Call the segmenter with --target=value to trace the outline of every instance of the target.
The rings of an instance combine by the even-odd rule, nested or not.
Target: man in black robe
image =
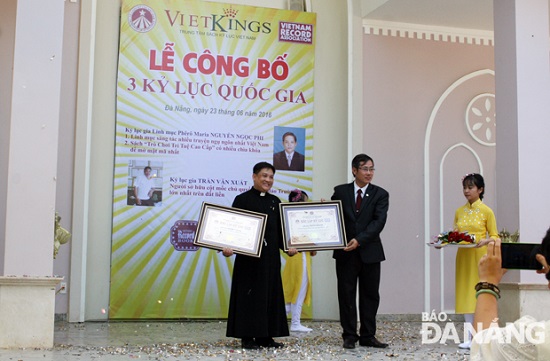
[[[230,298],[226,337],[242,338],[242,347],[246,349],[257,349],[261,347],[283,347],[282,343],[275,342],[273,337],[280,337],[289,335],[281,277],[281,265],[279,249],[283,249],[282,234],[279,212],[280,199],[268,192],[273,185],[275,169],[270,163],[260,162],[253,167],[253,186],[250,190],[239,195],[235,199],[232,206],[236,208],[268,214],[261,254],[261,258],[237,254],[234,264]],[[229,248],[225,248],[222,253],[227,257],[233,255],[233,251]],[[288,254],[292,256],[298,252],[294,249],[289,249]]]

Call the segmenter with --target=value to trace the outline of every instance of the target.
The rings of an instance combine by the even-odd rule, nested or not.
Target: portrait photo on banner
[[[276,170],[287,171],[296,171],[303,172],[305,168],[305,128],[295,127],[288,127],[274,126],[274,145],[273,164]]]
[[[128,177],[127,206],[162,206],[162,194],[163,180],[162,175],[163,167],[163,163],[158,161],[138,160],[129,160],[128,165]]]

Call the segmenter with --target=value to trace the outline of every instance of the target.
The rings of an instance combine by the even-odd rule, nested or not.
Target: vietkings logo
[[[128,15],[128,22],[131,28],[138,32],[145,33],[152,29],[155,25],[157,20],[156,15],[153,10],[149,7],[145,5],[138,5],[131,9]]]

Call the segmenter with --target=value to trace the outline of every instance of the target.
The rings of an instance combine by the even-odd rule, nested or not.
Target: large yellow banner
[[[286,200],[289,189],[298,188],[311,192],[313,165],[313,71],[316,16],[310,13],[199,1],[160,0],[156,1],[123,0],[122,5],[117,93],[116,146],[114,180],[111,279],[109,318],[121,319],[150,318],[226,318],[233,260],[209,249],[195,247],[192,243],[202,201],[230,206],[235,196],[252,187],[252,166],[259,161],[268,161],[277,167],[273,193]],[[284,142],[296,153],[292,164],[279,161],[285,151]]]

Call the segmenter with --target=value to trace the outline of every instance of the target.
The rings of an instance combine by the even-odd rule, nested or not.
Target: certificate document
[[[264,235],[267,215],[255,212],[228,207],[221,206],[205,202],[202,206],[194,241],[194,245],[220,250],[227,248],[231,248],[235,253],[239,253],[256,257],[260,257],[262,242]]]
[[[336,210],[331,207],[326,209],[320,209],[316,211],[308,210],[288,210],[288,223],[289,231],[292,236],[291,243],[294,245],[332,243],[339,239],[339,230],[338,225],[335,221],[337,220]]]
[[[330,202],[280,203],[283,229],[285,250],[291,248],[295,248],[299,250],[323,250],[345,248],[346,244],[345,230],[343,226],[343,221],[341,213],[341,201],[332,201]]]

